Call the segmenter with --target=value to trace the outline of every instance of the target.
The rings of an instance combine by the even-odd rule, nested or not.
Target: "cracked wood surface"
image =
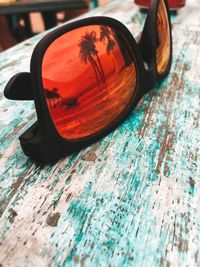
[[[29,102],[14,102],[6,100],[3,96],[3,88],[10,77],[20,71],[28,71],[30,58],[34,46],[44,34],[39,35],[7,51],[0,54],[0,138],[1,142],[0,153],[0,266],[120,266],[182,266],[200,266],[200,155],[199,151],[200,143],[200,107],[200,0],[188,0],[187,7],[172,16],[174,47],[174,53],[172,69],[170,75],[143,98],[127,120],[112,133],[93,145],[60,161],[56,165],[40,166],[28,159],[21,150],[18,139],[19,135],[36,120],[33,103]],[[117,0],[92,12],[93,15],[107,15],[118,19],[126,25],[136,38],[140,34],[146,14],[141,13],[131,0]]]

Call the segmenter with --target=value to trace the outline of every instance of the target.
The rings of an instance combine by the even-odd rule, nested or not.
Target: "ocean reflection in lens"
[[[158,11],[157,23],[158,33],[158,45],[156,53],[157,69],[157,70],[159,74],[163,74],[165,71],[169,61],[170,57],[170,30],[168,18],[167,13],[167,11],[164,3],[163,0],[161,0],[159,4]]]
[[[42,78],[44,91],[49,111],[55,126],[59,134],[64,138],[73,140],[83,138],[99,132],[110,125],[126,108],[133,96],[136,88],[137,78],[136,68],[133,51],[122,34],[108,27],[101,25],[95,25],[91,26],[85,26],[67,33],[55,40],[48,48],[44,56],[42,64]]]

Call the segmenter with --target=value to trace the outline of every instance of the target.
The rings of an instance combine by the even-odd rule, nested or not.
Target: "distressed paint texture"
[[[103,266],[142,266],[146,267],[169,266],[200,266],[200,150],[200,107],[200,0],[189,0],[186,8],[172,17],[174,46],[174,55],[171,73],[165,80],[143,98],[127,120],[112,133],[93,145],[60,161],[56,165],[41,166],[34,163],[24,155],[19,145],[18,136],[36,120],[33,103],[29,102],[14,102],[6,100],[3,96],[3,88],[10,77],[20,71],[28,71],[31,53],[36,43],[44,34],[36,37],[0,54],[0,138],[1,142],[0,155],[0,266]],[[141,13],[131,0],[117,0],[92,12],[91,15],[108,15],[120,20],[129,28],[135,37],[139,35],[144,22],[145,14]]]

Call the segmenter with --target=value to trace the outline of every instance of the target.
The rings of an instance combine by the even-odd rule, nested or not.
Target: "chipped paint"
[[[60,213],[57,212],[55,213],[52,214],[52,213],[48,215],[47,220],[46,218],[46,223],[50,226],[55,227],[59,224],[58,223],[60,217]]]

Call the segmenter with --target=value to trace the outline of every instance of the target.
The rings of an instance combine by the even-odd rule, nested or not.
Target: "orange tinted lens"
[[[42,78],[44,91],[48,107],[51,117],[58,132],[63,138],[70,139],[80,139],[89,136],[98,132],[109,126],[127,107],[135,92],[137,79],[136,66],[134,58],[134,54],[122,33],[118,33],[109,27],[99,25],[87,26],[76,29],[65,34],[56,39],[48,48],[45,53],[42,64]]]
[[[170,57],[170,31],[169,22],[167,14],[167,11],[163,0],[161,0],[158,9],[158,17],[157,21],[158,35],[158,45],[156,53],[157,66],[157,70],[159,74],[163,74],[165,71],[169,61]]]

